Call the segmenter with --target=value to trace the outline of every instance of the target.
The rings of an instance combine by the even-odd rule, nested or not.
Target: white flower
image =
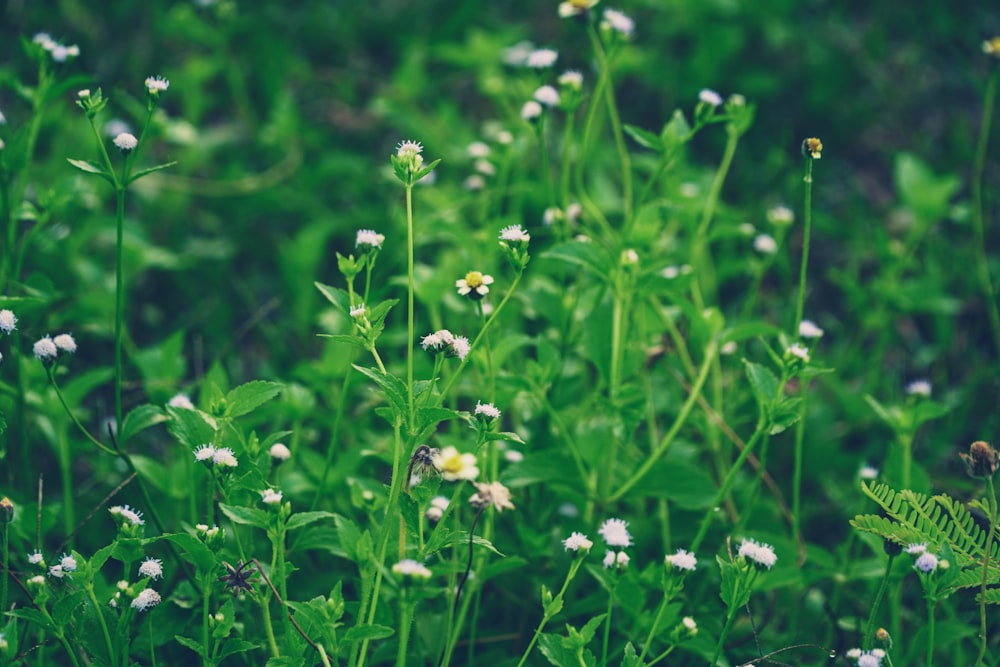
[[[752,539],[749,539],[742,542],[737,555],[754,562],[757,566],[769,569],[776,563],[777,558],[773,548],[769,545],[763,543],[759,543]]]
[[[545,85],[538,88],[533,94],[533,99],[543,105],[549,107],[553,107],[559,104],[560,96],[557,89],[550,85]]]
[[[622,251],[621,256],[621,263],[625,266],[633,266],[639,263],[639,256],[636,250],[629,248]]]
[[[130,507],[128,504],[123,506],[114,506],[108,509],[113,516],[120,517],[126,522],[134,526],[143,525],[145,522],[140,511]]]
[[[16,324],[18,320],[12,310],[4,309],[0,311],[0,331],[9,334],[16,329]]]
[[[38,565],[43,564],[44,560],[41,552],[37,550],[28,555],[28,563],[34,565]]]
[[[467,152],[468,156],[474,159],[487,158],[491,153],[491,149],[489,145],[481,141],[476,141],[469,144],[467,148]]]
[[[858,653],[857,660],[857,667],[881,667],[881,658],[876,655],[874,651],[867,651]]]
[[[170,82],[161,76],[150,76],[145,79],[145,85],[148,91],[148,93],[155,96],[167,90]]]
[[[524,460],[524,455],[519,451],[511,449],[506,451],[504,454],[504,459],[511,463],[519,463]]]
[[[519,224],[509,226],[502,229],[499,238],[504,241],[511,242],[530,242],[530,235]]]
[[[203,444],[197,448],[194,452],[195,457],[197,462],[210,462],[214,461],[216,450],[213,445]]]
[[[485,179],[479,174],[470,174],[463,182],[463,187],[468,190],[473,191],[477,191],[481,190],[485,187],[486,183]]]
[[[682,624],[690,631],[697,631],[697,624],[692,617],[684,617],[682,620]]]
[[[474,413],[476,415],[482,415],[489,419],[498,419],[502,412],[491,403],[483,404],[478,401]]]
[[[399,159],[409,159],[420,155],[423,149],[421,143],[408,140],[403,140],[397,146],[397,150],[396,154]]]
[[[122,132],[113,139],[113,143],[124,153],[127,153],[133,150],[137,147],[138,141],[136,137],[132,134],[127,132]]]
[[[536,119],[543,113],[543,108],[540,103],[534,100],[529,100],[523,104],[520,114],[521,118],[527,121],[531,121]]]
[[[558,77],[557,82],[561,85],[576,91],[582,90],[583,80],[583,74],[576,70],[567,70]]]
[[[62,554],[59,564],[64,572],[72,572],[77,570],[77,562],[75,558],[71,555]]]
[[[929,573],[935,570],[938,566],[938,557],[932,553],[928,552],[924,552],[919,555],[914,564],[914,568],[925,573]]]
[[[614,9],[606,9],[603,14],[602,28],[603,27],[613,30],[621,36],[627,39],[631,37],[634,31],[635,24],[633,20],[622,12]]]
[[[424,515],[432,522],[440,521],[444,513],[447,509],[449,505],[449,499],[443,496],[437,496],[431,499],[430,505]]]
[[[763,254],[774,254],[777,250],[777,244],[774,238],[766,234],[760,234],[754,238],[753,243],[754,249]]]
[[[699,93],[698,97],[700,101],[715,107],[719,106],[724,102],[720,94],[710,89],[702,89]]]
[[[464,278],[457,280],[455,284],[458,289],[459,295],[468,296],[473,299],[479,299],[486,295],[489,291],[489,285],[494,282],[493,276],[476,271],[471,271],[466,274]]]
[[[49,568],[49,575],[55,578],[61,579],[65,576],[63,567],[60,565],[54,565]]]
[[[269,449],[269,455],[274,459],[279,462],[288,460],[291,455],[290,449],[284,443],[274,443]]]
[[[812,339],[819,338],[824,335],[824,331],[813,322],[810,320],[802,320],[800,323],[798,333],[800,338]]]
[[[932,385],[930,381],[925,379],[919,379],[911,382],[906,385],[905,390],[906,394],[913,396],[930,397],[932,392]]]
[[[214,464],[225,467],[238,467],[238,462],[231,448],[217,448],[214,453],[213,458]]]
[[[54,359],[57,356],[58,350],[52,339],[48,336],[47,336],[35,342],[33,346],[33,353],[36,358],[40,360]]]
[[[139,575],[153,579],[160,579],[163,575],[162,560],[151,558],[147,558],[139,565]]]
[[[262,502],[269,505],[280,505],[281,503],[283,494],[281,490],[267,489],[267,490],[260,492],[262,497]]]
[[[597,4],[599,0],[568,0],[560,3],[558,7],[558,15],[563,18],[566,18],[582,14]]]
[[[615,567],[619,570],[625,570],[631,560],[628,554],[624,551],[615,552],[611,551],[607,551],[603,563],[604,567],[607,568]]]
[[[463,362],[471,348],[469,340],[464,336],[457,336],[451,341],[450,346],[451,352]]]
[[[857,660],[862,654],[861,648],[853,648],[845,651],[845,656],[849,659]]]
[[[696,558],[694,554],[683,549],[679,549],[675,554],[665,556],[665,563],[681,570],[694,571],[696,568]]]
[[[453,446],[448,446],[434,453],[432,459],[432,464],[446,481],[473,480],[479,475],[476,455],[469,453],[461,453]]]
[[[36,575],[28,579],[27,583],[32,586],[41,587],[45,585],[46,581],[43,575]]]
[[[615,518],[609,518],[601,526],[598,531],[608,546],[615,547],[626,547],[632,545],[632,538],[627,529],[628,525],[626,521]]]
[[[593,545],[593,542],[587,538],[587,536],[579,532],[574,532],[562,542],[566,551],[580,551],[589,552]]]
[[[365,307],[363,303],[350,307],[349,313],[352,318],[357,318],[365,316]]]
[[[53,337],[53,342],[57,348],[68,353],[75,353],[77,349],[77,345],[71,334],[61,334]]]
[[[363,229],[357,231],[356,238],[356,247],[363,246],[367,246],[377,248],[381,248],[386,236],[369,229]]]
[[[508,145],[512,144],[514,139],[513,135],[510,131],[506,130],[502,130],[497,133],[496,138],[497,142],[503,145]]]
[[[408,577],[418,579],[429,579],[432,575],[431,571],[421,563],[411,559],[405,559],[400,561],[392,566],[392,572],[402,577]]]
[[[431,334],[424,336],[421,340],[421,345],[424,350],[433,349],[438,350],[451,345],[454,340],[453,334],[447,330],[439,330]]]
[[[140,592],[132,602],[131,607],[141,612],[149,609],[155,606],[161,602],[161,597],[155,590],[147,588]]]
[[[506,509],[515,509],[515,507],[511,502],[511,497],[509,489],[500,482],[496,481],[491,483],[475,483],[478,492],[472,496],[469,501],[472,506],[478,508],[483,508],[492,504],[499,513]]]
[[[168,406],[177,408],[194,410],[195,407],[189,396],[183,393],[177,393],[168,402]]]
[[[924,554],[927,550],[927,543],[913,543],[908,545],[905,550],[908,554],[915,555]]]
[[[784,205],[779,205],[769,209],[766,213],[766,217],[768,222],[776,226],[786,226],[794,223],[794,212],[788,207]]]
[[[809,349],[799,343],[795,343],[787,349],[788,354],[802,360],[803,362],[808,363],[810,359]]]
[[[538,69],[542,69],[553,66],[558,57],[558,52],[551,49],[541,48],[543,49],[537,49],[529,53],[525,61],[526,66]]]
[[[879,469],[867,464],[863,464],[859,470],[858,474],[861,479],[868,480],[873,480],[878,478],[879,473]]]

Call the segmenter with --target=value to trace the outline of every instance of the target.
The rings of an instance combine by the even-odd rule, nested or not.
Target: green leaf
[[[200,540],[188,533],[167,534],[159,538],[168,540],[179,547],[188,561],[194,564],[200,574],[210,573],[216,568],[217,562],[214,552]]]
[[[41,612],[34,609],[26,608],[15,608],[5,612],[9,616],[23,619],[38,626],[42,629],[53,633],[57,630],[56,626],[51,623],[46,615]]]
[[[233,388],[226,396],[226,416],[233,418],[246,414],[275,397],[281,392],[284,387],[281,383],[261,381],[252,381]]]
[[[222,512],[233,521],[238,524],[249,525],[266,530],[269,524],[269,517],[267,512],[259,509],[236,506],[220,503],[219,507]]]
[[[645,661],[641,660],[635,651],[635,649],[631,642],[628,642],[625,647],[621,667],[643,667],[646,665]]]
[[[321,333],[316,336],[332,340],[334,342],[343,343],[347,343],[358,347],[364,349],[366,344],[364,339],[357,335],[349,334],[325,334]]]
[[[114,548],[111,555],[117,560],[124,563],[139,561],[144,557],[145,553],[141,539],[133,538],[123,538],[119,537],[113,544]]]
[[[144,404],[134,408],[127,414],[123,420],[123,426],[121,430],[120,439],[121,444],[127,443],[130,439],[138,433],[157,424],[167,421],[167,416],[161,408],[157,406],[148,404]]]
[[[180,644],[190,649],[200,656],[204,657],[202,645],[199,641],[178,635],[174,635],[174,639]]]
[[[149,174],[168,168],[177,164],[177,161],[172,161],[170,162],[158,165],[141,170],[131,175],[126,182],[127,185]]]
[[[607,251],[595,243],[575,241],[569,241],[554,246],[540,255],[541,258],[561,261],[586,268],[607,280],[613,267],[614,261]]]
[[[105,169],[102,165],[96,162],[88,160],[82,160],[67,158],[69,163],[78,169],[84,172],[99,175],[110,183],[114,183],[113,178]]]
[[[660,137],[653,133],[633,125],[625,124],[623,127],[624,131],[636,141],[640,145],[646,148],[654,151],[658,153],[662,153],[664,147]]]
[[[374,381],[384,392],[394,410],[394,414],[401,418],[402,422],[406,423],[406,416],[408,412],[408,393],[405,383],[394,375],[388,374],[374,368],[367,368],[353,363],[354,368]]]
[[[350,308],[350,298],[348,293],[344,290],[318,282],[314,282],[315,286],[323,295],[326,299],[345,313],[348,313]]]
[[[183,445],[192,450],[203,444],[210,443],[218,426],[214,419],[202,411],[183,408],[178,408],[167,406],[166,411],[170,418],[167,427],[171,435]]]
[[[392,627],[374,624],[372,625],[356,626],[349,629],[344,633],[343,642],[356,642],[366,640],[372,640],[383,639],[391,636],[396,632]]]
[[[745,371],[760,405],[763,409],[768,410],[777,397],[779,386],[778,378],[767,368],[759,364],[744,360]]]
[[[443,421],[465,418],[466,414],[462,412],[445,408],[429,407],[425,408],[418,408],[416,411],[416,431],[419,432],[427,428],[435,426]]]
[[[310,511],[306,512],[301,512],[293,514],[288,520],[286,524],[286,529],[290,531],[325,519],[334,519],[338,516],[333,513],[325,511]]]

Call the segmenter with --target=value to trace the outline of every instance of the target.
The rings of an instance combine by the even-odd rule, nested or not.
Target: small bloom
[[[362,229],[357,232],[356,237],[356,247],[367,246],[371,248],[381,248],[386,236],[382,234],[377,233],[373,230],[367,229]]]
[[[541,104],[535,100],[528,100],[522,107],[520,114],[521,118],[527,121],[531,121],[537,119],[543,113],[543,108]]]
[[[494,176],[496,173],[496,167],[488,159],[477,159],[473,165],[475,170],[480,174],[486,176]]]
[[[982,44],[983,53],[1000,58],[1000,36],[997,36],[985,41]]]
[[[274,443],[269,449],[269,455],[275,460],[279,462],[285,461],[289,459],[291,455],[289,448],[284,443]]]
[[[521,225],[512,225],[502,229],[499,238],[504,241],[517,243],[518,242],[530,242],[530,235],[523,229]]]
[[[918,556],[914,564],[914,568],[925,573],[929,573],[935,570],[938,566],[938,560],[937,556],[929,552],[924,552]]]
[[[807,157],[811,157],[813,159],[820,159],[823,148],[821,140],[817,138],[808,138],[803,141],[802,147],[803,155]]]
[[[161,597],[155,590],[147,588],[140,592],[132,602],[131,607],[141,612],[152,608],[161,602]]]
[[[566,18],[586,13],[589,9],[598,4],[599,0],[567,0],[559,4],[558,9],[558,15],[563,18]]]
[[[516,509],[512,503],[509,489],[500,482],[496,481],[491,483],[475,483],[478,492],[472,496],[469,501],[472,506],[478,508],[484,508],[490,505],[494,506],[499,513],[506,509]]]
[[[593,545],[593,542],[587,538],[587,536],[579,532],[574,532],[562,542],[566,551],[578,552],[582,550],[584,553],[589,552]]]
[[[262,503],[270,505],[280,505],[281,503],[283,494],[281,490],[267,489],[267,490],[260,492],[262,497]]]
[[[576,70],[567,70],[558,77],[557,82],[562,86],[577,91],[581,91],[583,84],[583,77],[582,73]]]
[[[61,579],[65,576],[63,567],[60,565],[54,565],[49,568],[49,575],[55,578]]]
[[[52,339],[48,336],[47,336],[35,342],[33,346],[33,353],[36,358],[43,361],[53,359],[57,356],[58,349]]]
[[[150,76],[145,79],[145,85],[149,94],[155,96],[167,90],[170,82],[161,76]]]
[[[45,585],[46,581],[43,575],[36,575],[28,579],[27,583],[31,586],[36,587],[42,587]]]
[[[467,153],[469,157],[476,159],[487,158],[491,153],[491,149],[489,145],[481,141],[476,141],[469,144],[467,148]]]
[[[365,308],[364,304],[359,304],[350,307],[349,313],[352,318],[357,318],[365,316]]]
[[[467,337],[463,336],[456,336],[451,342],[449,347],[452,353],[462,361],[463,361],[471,349],[471,345]]]
[[[77,562],[75,558],[71,555],[63,554],[60,559],[59,564],[64,572],[72,572],[77,570]]]
[[[188,395],[183,393],[177,393],[168,402],[168,406],[177,408],[194,410],[196,408]]]
[[[750,539],[742,542],[738,552],[738,555],[748,560],[752,561],[759,567],[763,567],[769,569],[776,563],[777,558],[773,548],[769,545]]]
[[[692,617],[685,617],[682,619],[682,623],[689,631],[693,632],[697,632],[697,624]]]
[[[906,394],[913,396],[930,397],[932,392],[932,386],[931,382],[925,379],[919,379],[911,382],[906,385],[905,390]]]
[[[163,575],[162,560],[151,558],[147,558],[139,565],[139,574],[144,577],[148,577],[152,579],[160,579]]]
[[[430,505],[424,514],[430,522],[439,522],[449,505],[449,499],[443,496],[437,496],[431,499]]]
[[[639,263],[639,256],[636,250],[629,248],[622,251],[621,256],[621,262],[623,266],[633,266]]]
[[[867,651],[863,652],[860,652],[857,658],[857,667],[881,667],[881,659],[875,655],[873,651]]]
[[[505,460],[511,463],[519,463],[524,460],[524,456],[522,452],[515,450],[512,449],[505,451],[504,456]]]
[[[479,299],[486,295],[489,291],[489,285],[495,281],[492,276],[476,271],[471,271],[466,274],[464,278],[457,280],[455,284],[458,289],[458,293],[463,296],[468,296],[473,300]]]
[[[558,52],[551,49],[542,48],[532,51],[527,57],[525,62],[526,66],[533,68],[540,69],[548,68],[555,64],[558,57]]]
[[[823,337],[824,331],[813,322],[810,320],[802,320],[799,326],[798,334],[800,338],[813,339]]]
[[[789,347],[787,351],[788,355],[800,359],[803,363],[808,363],[810,359],[809,349],[799,343],[795,343]]]
[[[477,402],[474,413],[477,417],[481,415],[488,419],[498,419],[502,412],[491,403],[483,404],[478,401]]]
[[[867,464],[863,464],[859,470],[858,474],[861,479],[868,480],[873,480],[878,478],[879,473],[879,469],[873,466]]]
[[[611,551],[607,551],[602,565],[606,568],[614,567],[618,570],[622,570],[626,569],[630,561],[629,555],[624,551],[615,552]]]
[[[448,446],[434,453],[432,460],[433,465],[446,481],[473,480],[479,475],[476,455],[469,453],[461,453],[453,446]]]
[[[195,457],[197,462],[213,462],[215,456],[216,450],[212,445],[204,444],[197,448],[194,452]]]
[[[109,509],[109,513],[116,517],[120,517],[125,522],[133,526],[144,525],[145,521],[142,517],[142,513],[128,505],[122,506],[114,506]]]
[[[560,98],[558,90],[550,85],[544,85],[537,89],[533,94],[533,99],[546,107],[553,107],[559,104]]]
[[[720,106],[723,102],[721,95],[715,91],[710,89],[702,89],[699,93],[698,97],[700,101],[714,107]]]
[[[392,566],[392,572],[402,577],[425,580],[430,578],[432,574],[430,570],[422,564],[412,559],[405,559],[400,561]]]
[[[57,348],[68,353],[75,353],[77,349],[77,345],[71,334],[61,334],[53,337],[53,342]]]
[[[485,179],[479,174],[470,174],[463,182],[463,187],[468,190],[473,191],[478,191],[484,189],[486,185]]]
[[[80,89],[77,94],[78,98],[82,100],[89,99],[91,96],[91,91],[88,89]]]
[[[36,565],[43,565],[44,561],[43,556],[40,551],[37,550],[28,555],[28,560],[29,564]]]
[[[788,226],[794,222],[794,212],[788,207],[784,205],[779,205],[769,209],[766,213],[766,217],[769,223],[776,226]]]
[[[396,154],[399,159],[411,159],[419,156],[422,152],[423,148],[420,142],[416,142],[409,140],[403,140],[397,146],[397,150]]]
[[[612,30],[625,39],[631,38],[634,31],[635,25],[634,21],[622,12],[614,9],[606,9],[603,14],[602,27]]]
[[[214,464],[224,467],[238,467],[238,462],[231,448],[219,448],[214,451],[213,460]]]
[[[438,350],[451,345],[454,340],[453,334],[447,330],[440,330],[425,336],[421,340],[421,347],[425,350],[431,349]]]
[[[905,550],[908,554],[915,555],[924,554],[927,550],[927,543],[925,542],[923,543],[913,543],[908,545]]]
[[[665,556],[665,563],[681,570],[691,571],[695,571],[697,561],[694,554],[683,549],[679,549],[675,554]]]
[[[778,248],[777,244],[774,238],[766,234],[760,234],[753,239],[753,246],[755,250],[763,254],[774,254]]]
[[[127,132],[119,133],[113,140],[113,144],[120,149],[123,154],[127,154],[137,147],[138,141],[134,135]]]
[[[608,546],[615,547],[626,547],[632,545],[632,538],[627,529],[628,525],[626,521],[615,518],[609,518],[601,526],[598,531]]]

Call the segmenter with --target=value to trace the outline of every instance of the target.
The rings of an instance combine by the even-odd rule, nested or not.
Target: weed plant
[[[637,108],[664,65],[648,35],[663,30],[595,0],[571,0],[550,6],[537,26],[502,25],[434,46],[435,73],[414,41],[400,41],[401,65],[364,115],[341,97],[322,115],[347,133],[378,116],[390,133],[367,147],[325,131],[291,93],[306,74],[243,67],[259,58],[236,47],[275,17],[222,1],[152,8],[188,59],[160,74],[103,82],[85,48],[38,31],[9,38],[0,70],[0,566],[0,665],[516,666],[787,665],[1000,665],[994,604],[1000,603],[1000,513],[994,481],[1000,455],[993,446],[1000,336],[997,296],[996,163],[990,160],[1000,38],[962,42],[977,78],[975,140],[954,147],[963,160],[940,170],[910,151],[893,155],[894,210],[888,221],[854,220],[839,198],[848,148],[809,125],[793,142],[753,138],[782,112],[739,91],[720,94],[701,81],[680,81],[676,105]],[[343,9],[335,5],[311,10],[320,24]],[[291,51],[273,50],[272,62],[288,65]],[[451,75],[476,83],[456,94]],[[322,81],[348,96],[352,82]],[[636,5],[644,19],[660,8]]]

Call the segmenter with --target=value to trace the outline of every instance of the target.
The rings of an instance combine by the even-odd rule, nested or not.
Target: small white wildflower
[[[583,83],[583,77],[582,73],[576,70],[567,70],[558,77],[557,81],[560,85],[570,89],[578,91],[582,89]]]
[[[145,522],[140,511],[130,507],[128,504],[123,506],[115,506],[109,509],[109,512],[120,517],[125,521],[134,526],[143,525]]]
[[[44,563],[44,558],[40,551],[37,550],[28,555],[28,560],[29,564],[35,565],[39,565]]]
[[[432,574],[430,570],[422,564],[412,559],[405,559],[400,561],[392,566],[392,571],[399,576],[425,580],[430,578]]]
[[[573,532],[569,537],[563,540],[563,544],[566,551],[580,551],[589,552],[593,545],[593,542],[587,538],[587,536],[579,532]]]
[[[919,555],[914,564],[914,568],[925,573],[929,573],[937,569],[939,560],[935,554],[928,552],[924,552]]]
[[[566,18],[583,14],[598,3],[599,0],[569,0],[560,3],[558,7],[558,15],[562,18]]]
[[[131,607],[141,612],[148,610],[157,605],[161,602],[161,597],[155,590],[147,588],[140,592],[132,602]]]
[[[628,39],[633,35],[635,24],[633,20],[621,11],[610,9],[606,9],[603,14],[602,27],[613,30],[622,37]]]
[[[502,130],[497,133],[496,137],[496,141],[502,145],[509,145],[513,143],[514,138],[513,133],[507,130]]]
[[[862,650],[859,648],[853,648],[845,651],[845,657],[849,659],[857,660],[862,654]]]
[[[75,558],[71,555],[63,554],[60,559],[59,564],[64,572],[73,572],[77,570],[77,562]]]
[[[424,336],[421,341],[421,345],[424,350],[432,349],[439,350],[453,343],[454,337],[449,330],[439,330],[431,334]]]
[[[484,189],[486,185],[486,182],[483,176],[479,174],[470,174],[463,182],[463,188],[472,191],[478,191]]]
[[[194,454],[197,462],[204,462],[208,461],[210,462],[214,461],[216,450],[214,446],[208,444],[204,444],[195,449]]]
[[[925,379],[920,379],[909,382],[905,388],[906,395],[925,397],[929,398],[932,393],[932,385],[930,381]]]
[[[886,654],[885,650],[879,648],[875,648],[870,651],[870,653],[881,660],[885,658]]]
[[[601,526],[598,531],[608,546],[615,547],[626,547],[632,545],[632,537],[627,529],[628,523],[623,520],[615,518],[609,518]]]
[[[32,586],[39,587],[43,587],[46,582],[44,575],[36,575],[28,579],[27,583]]]
[[[487,158],[491,153],[491,149],[489,145],[481,141],[476,141],[469,144],[467,148],[467,153],[469,157],[476,159]]]
[[[534,100],[529,100],[522,106],[520,114],[521,118],[527,121],[531,121],[537,119],[543,113],[543,108],[541,104]]]
[[[238,462],[231,448],[217,448],[214,453],[213,458],[214,464],[224,467],[238,467]]]
[[[573,202],[566,208],[566,219],[571,224],[581,217],[583,210],[582,205],[578,202]]]
[[[881,667],[881,659],[871,651],[866,651],[861,653],[860,653],[857,659],[857,667]]]
[[[533,94],[533,99],[546,107],[553,107],[559,104],[560,98],[558,90],[554,87],[550,85],[543,85],[536,90]]]
[[[151,558],[147,558],[139,565],[139,574],[144,577],[148,577],[152,579],[160,579],[163,575],[162,560]]]
[[[377,248],[381,248],[386,236],[369,229],[363,229],[357,231],[356,238],[356,247],[367,246]]]
[[[627,266],[633,266],[639,263],[639,256],[635,249],[629,248],[622,251],[621,258],[622,265]]]
[[[524,455],[519,451],[511,449],[506,451],[504,454],[504,459],[511,463],[519,463],[524,460]]]
[[[12,311],[8,309],[2,309],[0,312],[0,331],[9,334],[16,329],[16,324],[18,319]]]
[[[926,542],[921,543],[912,543],[908,545],[905,549],[906,553],[913,555],[917,555],[922,554],[926,552],[928,546]]]
[[[502,229],[499,238],[504,241],[511,242],[529,242],[531,237],[522,227],[520,224],[508,226]]]
[[[800,338],[812,339],[819,338],[824,335],[824,331],[813,322],[810,320],[802,320],[800,323],[798,333]]]
[[[516,509],[511,500],[511,495],[509,489],[500,482],[496,481],[491,483],[475,483],[478,492],[469,499],[470,504],[476,508],[484,508],[492,504],[499,513],[506,509]]]
[[[501,60],[506,64],[512,66],[524,66],[530,55],[534,50],[534,43],[524,40],[504,49],[501,55]]]
[[[873,480],[878,478],[879,473],[879,469],[873,466],[867,464],[863,464],[859,470],[858,474],[861,479],[868,480]]]
[[[35,342],[33,346],[33,353],[36,358],[40,360],[44,360],[53,359],[57,356],[58,350],[52,339],[48,336],[47,336]]]
[[[365,307],[363,303],[350,307],[349,313],[352,318],[356,318],[363,317],[366,311]]]
[[[267,490],[260,492],[262,497],[262,503],[269,505],[280,505],[282,500],[283,494],[281,490],[267,489]]]
[[[558,52],[551,49],[542,48],[534,50],[528,55],[525,62],[526,66],[537,69],[542,69],[550,67],[555,64],[558,57]]]
[[[475,409],[474,414],[478,416],[481,415],[489,419],[498,419],[502,412],[491,403],[482,404],[478,400]]]
[[[696,569],[697,560],[694,554],[683,549],[679,549],[675,554],[665,556],[665,563],[681,570],[692,571]]]
[[[724,102],[720,94],[710,89],[702,89],[699,93],[698,97],[700,101],[715,107],[719,106]]]
[[[418,157],[422,152],[423,148],[420,142],[416,142],[409,140],[405,140],[398,143],[396,154],[399,159]]]
[[[431,499],[430,505],[426,511],[425,514],[429,521],[437,523],[441,519],[449,504],[448,498],[441,496],[437,496]]]
[[[145,83],[148,93],[155,96],[162,92],[166,91],[169,87],[169,81],[161,76],[150,76],[145,79]]]
[[[492,276],[476,271],[471,271],[466,274],[464,278],[457,280],[455,284],[458,290],[459,295],[468,296],[472,299],[479,299],[486,295],[489,291],[489,285],[495,281]]]
[[[453,446],[448,446],[434,453],[432,459],[433,466],[442,476],[446,481],[473,480],[479,475],[478,462],[476,456],[470,453],[461,453]]]
[[[769,569],[776,563],[777,558],[773,548],[769,545],[763,543],[759,543],[752,539],[747,539],[742,542],[737,555],[754,562],[757,566]]]
[[[787,353],[800,359],[804,362],[808,363],[810,359],[809,349],[799,343],[795,343],[788,348]]]
[[[113,140],[114,145],[120,149],[125,154],[129,153],[137,147],[138,141],[136,137],[132,134],[127,132],[124,132],[117,135]]]
[[[183,393],[177,393],[168,402],[168,406],[177,408],[193,410],[195,407],[188,395]]]
[[[463,361],[471,349],[471,345],[467,337],[463,336],[457,336],[450,342],[450,348],[453,354]]]
[[[755,234],[757,230],[755,226],[749,222],[745,222],[738,225],[738,230],[743,236],[749,237]]]
[[[794,212],[788,207],[784,205],[779,205],[769,209],[766,213],[766,217],[769,223],[776,226],[788,226],[794,222]]]
[[[476,172],[485,176],[494,176],[496,173],[496,167],[488,159],[477,159],[473,166]]]
[[[275,460],[279,462],[285,461],[289,459],[291,455],[290,449],[284,443],[274,443],[269,449],[269,455]]]
[[[72,335],[63,333],[58,335],[53,338],[53,342],[58,349],[68,353],[75,353],[77,350],[77,345]]]
[[[726,356],[734,354],[738,349],[738,344],[734,341],[729,341],[720,346],[720,354]]]
[[[766,234],[760,234],[753,239],[753,248],[757,251],[763,254],[774,254],[778,248],[777,243],[774,238]]]
[[[54,565],[49,568],[49,575],[55,578],[61,579],[65,576],[63,567],[60,565]]]
[[[624,551],[615,552],[611,551],[607,551],[602,565],[607,569],[614,567],[618,570],[622,570],[626,569],[630,561],[629,555]]]
[[[682,619],[682,623],[688,630],[693,632],[697,630],[697,624],[695,620],[691,617],[685,617]]]

